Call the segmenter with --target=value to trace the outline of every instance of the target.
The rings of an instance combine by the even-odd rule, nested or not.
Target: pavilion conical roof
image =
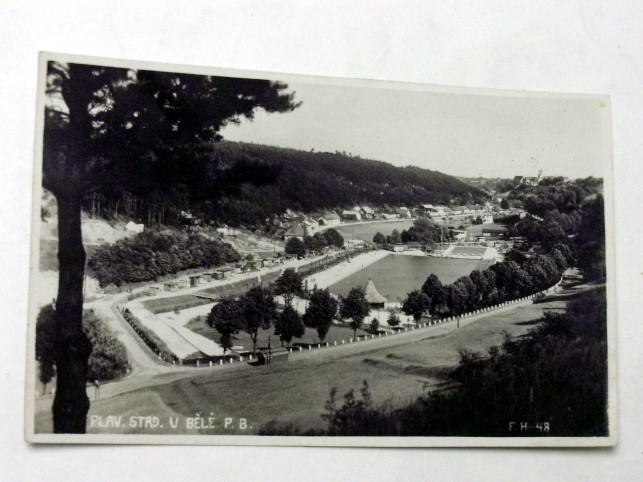
[[[378,303],[385,303],[386,299],[378,292],[371,278],[369,278],[365,288],[365,298],[369,304]]]

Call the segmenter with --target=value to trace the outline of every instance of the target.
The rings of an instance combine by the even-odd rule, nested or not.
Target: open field
[[[215,329],[208,326],[205,322],[205,316],[199,320],[193,319],[184,327],[191,330],[220,344],[220,335]],[[332,325],[326,337],[325,342],[333,343],[336,340],[339,344],[343,338],[348,343],[349,338],[353,337],[353,330],[346,326]],[[319,343],[318,335],[315,329],[306,327],[305,335],[300,338],[293,338],[291,346],[307,346]],[[252,349],[252,342],[249,335],[244,332],[240,332],[232,337],[235,351],[243,352]],[[271,336],[271,346],[276,347],[281,345],[278,336],[274,336],[274,327],[267,330],[259,329],[257,347],[263,347],[268,345],[268,337]],[[363,330],[357,330],[357,336],[364,336],[367,332]]]
[[[390,401],[394,404],[405,404],[426,390],[437,386],[440,382],[437,374],[458,362],[460,348],[483,351],[502,342],[506,333],[513,337],[525,334],[546,311],[562,309],[566,303],[553,296],[545,302],[527,305],[480,319],[457,330],[441,325],[422,332],[423,338],[393,346],[396,336],[370,343],[358,344],[340,349],[321,350],[311,356],[300,356],[285,364],[259,367],[242,364],[229,370],[211,370],[201,375],[116,396],[112,402],[94,406],[91,413],[99,415],[119,415],[118,407],[136,406],[127,401],[151,392],[157,395],[167,407],[185,417],[193,416],[196,411],[212,413],[218,416],[247,418],[253,428],[241,433],[255,433],[262,424],[274,419],[294,422],[303,428],[319,426],[329,390],[337,386],[339,398],[350,389],[359,389],[364,380],[368,381],[375,403]],[[206,433],[227,433],[215,428]]]
[[[367,222],[345,225],[336,226],[334,227],[344,238],[351,239],[359,239],[368,242],[372,242],[374,235],[379,232],[385,235],[390,235],[395,228],[400,232],[409,228],[413,225],[413,221],[408,219],[402,220],[398,220]]]

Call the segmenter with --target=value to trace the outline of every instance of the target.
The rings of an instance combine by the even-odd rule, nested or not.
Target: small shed
[[[195,287],[199,285],[201,281],[202,276],[200,275],[191,275],[193,276],[189,276],[190,283],[190,287]]]
[[[179,287],[178,283],[174,281],[171,281],[164,283],[164,287],[165,291],[174,292],[172,291],[177,291]]]
[[[283,347],[266,349],[260,349],[258,355],[258,360],[259,364],[264,365],[280,363],[287,362],[289,355],[289,350]]]

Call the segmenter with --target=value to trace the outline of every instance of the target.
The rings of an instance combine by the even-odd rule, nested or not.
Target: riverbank
[[[343,262],[328,269],[305,278],[305,281],[309,287],[317,286],[318,289],[326,288],[335,283],[376,262],[391,254],[390,251],[380,250],[363,253],[347,261]]]

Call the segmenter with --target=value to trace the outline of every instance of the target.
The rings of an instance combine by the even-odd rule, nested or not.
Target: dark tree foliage
[[[337,313],[339,303],[336,299],[332,297],[327,288],[323,290],[315,290],[312,294],[307,309],[303,316],[303,320],[305,325],[316,329],[321,342],[323,342],[328,332]]]
[[[588,279],[598,279],[606,277],[605,247],[605,226],[604,201],[602,196],[598,195],[596,198],[586,203],[582,208],[580,225],[576,239],[577,249],[577,263],[583,274]]]
[[[247,291],[246,294],[241,297],[240,302],[243,308],[244,316],[244,325],[243,330],[250,335],[253,343],[253,354],[256,354],[256,346],[258,333],[259,329],[269,329],[273,324],[277,316],[276,304],[272,295],[268,290],[260,286],[256,286]]]
[[[427,278],[422,287],[422,291],[431,299],[436,298],[438,291],[442,288],[442,284],[438,277],[434,274],[430,274]]]
[[[424,292],[417,290],[409,292],[402,305],[402,310],[405,314],[413,316],[414,319],[417,323],[421,318],[431,307],[431,299]]]
[[[378,232],[374,235],[373,239],[373,243],[380,245],[382,245],[386,243],[386,238],[382,233]]]
[[[290,306],[286,306],[282,312],[276,317],[275,326],[275,335],[279,336],[282,343],[282,345],[284,341],[289,348],[292,338],[298,338],[304,335],[305,329],[301,316],[295,309]]]
[[[344,238],[335,228],[330,228],[323,232],[323,233],[328,245],[337,247],[338,248],[342,248],[344,245]]]
[[[377,334],[379,329],[379,321],[378,319],[374,317],[371,321],[369,326],[371,333]]]
[[[212,308],[206,319],[206,324],[216,329],[221,336],[220,343],[225,352],[232,348],[232,336],[245,328],[245,315],[242,303],[237,297],[227,297],[222,299],[216,304]]]
[[[306,253],[306,247],[303,241],[296,237],[292,237],[286,242],[285,251],[286,253],[298,256],[304,256]]]
[[[324,248],[331,245],[332,243],[326,238],[325,233],[319,232],[318,232],[313,235],[313,239],[315,244],[317,248],[316,250],[317,252],[321,252],[323,248]],[[332,233],[331,236],[332,238]]]
[[[425,218],[419,218],[414,221],[412,226],[407,230],[403,230],[400,234],[400,240],[405,243],[414,242],[425,244],[430,244],[440,241],[441,235],[440,227],[430,220]]]
[[[582,294],[569,303],[564,313],[550,313],[526,336],[513,340],[507,339],[501,347],[491,347],[486,355],[462,350],[459,365],[447,375],[448,389],[432,391],[404,407],[394,409],[388,403],[378,406],[374,405],[366,381],[357,397],[352,389],[344,395],[342,406],[338,406],[337,389],[332,387],[322,417],[328,424],[326,429],[314,431],[308,435],[361,436],[393,436],[552,437],[599,437],[609,435],[606,318],[606,299],[604,289]],[[522,431],[515,421],[526,421],[531,425],[527,431]],[[279,434],[293,434],[293,427]]]
[[[92,350],[88,362],[88,368],[86,377],[87,381],[104,381],[111,380],[125,374],[128,366],[128,359],[125,347],[116,337],[106,324],[91,310],[85,310],[83,314],[83,330],[92,345]],[[41,309],[37,319],[36,328],[36,358],[39,362],[40,368],[39,374],[41,382],[48,383],[56,373],[54,352],[55,346],[55,310],[50,304]]]
[[[350,325],[354,332],[354,339],[356,336],[356,331],[361,328],[364,318],[368,316],[370,308],[366,300],[364,289],[360,287],[356,287],[351,289],[346,297],[341,297],[340,300],[341,301],[340,314],[343,319],[351,318]]]
[[[396,229],[394,229],[391,233],[391,234],[386,236],[386,239],[387,243],[392,244],[398,244],[402,242],[402,238],[400,232]]]
[[[175,146],[205,143],[220,139],[219,130],[228,123],[252,117],[258,108],[271,112],[286,112],[295,109],[293,94],[285,94],[286,84],[262,80],[225,78],[55,62],[48,62],[46,92],[50,99],[45,109],[43,145],[43,186],[54,194],[58,204],[59,266],[59,283],[56,310],[55,358],[57,369],[57,387],[53,407],[54,433],[85,433],[89,401],[86,394],[85,381],[91,346],[82,328],[83,288],[85,253],[82,241],[80,216],[82,201],[90,192],[133,191],[144,185],[148,192],[165,193],[169,186],[162,186],[154,174],[164,151]],[[194,164],[185,162],[186,169],[196,168]]]
[[[442,173],[411,167],[399,168],[383,162],[372,161],[337,153],[310,152],[244,143],[221,142],[214,145],[207,143],[163,151],[155,157],[169,162],[167,170],[162,175],[163,182],[181,183],[186,196],[169,198],[152,183],[146,181],[127,192],[111,189],[100,190],[99,194],[105,198],[102,206],[113,206],[102,213],[113,215],[115,204],[135,195],[137,202],[130,215],[141,220],[159,218],[162,209],[165,222],[177,222],[176,212],[188,208],[202,219],[234,225],[262,225],[266,219],[290,209],[309,212],[364,203],[379,206],[387,204],[414,206],[425,202],[446,203],[452,201],[460,203],[482,202],[489,197],[483,192]],[[183,171],[180,167],[187,158],[193,168],[188,172]]]
[[[392,313],[388,316],[387,322],[390,327],[395,327],[399,325],[400,324],[400,320],[398,316],[396,314]]]
[[[196,268],[208,268],[239,260],[239,254],[227,243],[206,238],[198,234],[184,234],[177,231],[146,231],[130,238],[125,238],[111,245],[104,245],[97,248],[88,263],[102,287],[112,284],[118,286],[127,283],[155,280],[162,276],[176,273],[182,270]]]
[[[291,307],[294,296],[300,296],[304,294],[303,281],[303,275],[295,270],[294,268],[287,268],[274,283],[273,289],[275,294],[284,296],[285,304],[287,307]]]

